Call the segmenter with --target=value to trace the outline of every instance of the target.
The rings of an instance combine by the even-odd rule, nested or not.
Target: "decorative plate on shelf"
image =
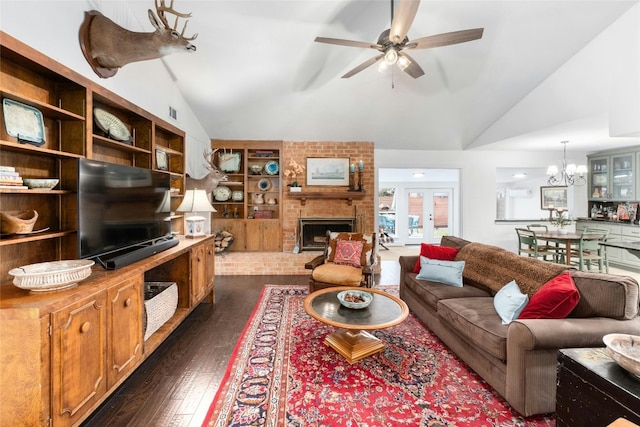
[[[230,173],[237,173],[240,171],[241,157],[240,153],[219,153],[219,167],[223,172]]]
[[[228,201],[231,197],[232,193],[229,187],[223,186],[217,186],[213,191],[213,196],[215,201],[222,202]]]
[[[18,138],[19,142],[28,142],[38,146],[44,144],[45,140],[45,131],[42,113],[37,109],[10,99],[4,97],[3,102],[3,111],[6,130],[8,135]]]
[[[124,143],[129,143],[133,140],[131,134],[123,122],[116,116],[100,108],[94,108],[93,112],[95,121],[99,129],[106,133],[108,137]]]
[[[259,180],[257,185],[258,185],[259,190],[264,191],[268,191],[271,187],[271,181],[268,179],[264,178]]]
[[[269,175],[277,175],[279,171],[279,167],[278,162],[274,161],[270,161],[265,164],[264,169],[265,173]]]
[[[233,191],[232,194],[232,200],[238,202],[243,201],[244,197],[244,195],[243,191]]]

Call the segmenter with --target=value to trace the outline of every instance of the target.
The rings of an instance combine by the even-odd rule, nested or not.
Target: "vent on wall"
[[[169,117],[175,120],[177,120],[177,111],[173,107],[169,106]]]

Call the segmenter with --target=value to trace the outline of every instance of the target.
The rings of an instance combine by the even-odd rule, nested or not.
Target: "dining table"
[[[564,260],[567,265],[570,265],[571,261],[571,249],[572,245],[578,242],[582,239],[591,240],[597,240],[602,238],[603,234],[601,233],[579,233],[568,231],[565,233],[558,232],[557,230],[551,230],[553,231],[539,232],[535,233],[537,239],[555,243],[564,244],[565,252]]]

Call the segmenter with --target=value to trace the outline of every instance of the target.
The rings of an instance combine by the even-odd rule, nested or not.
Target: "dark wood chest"
[[[606,348],[583,348],[579,349],[563,349],[558,352],[557,394],[556,401],[557,426],[605,426],[620,418],[624,418],[640,425],[640,380],[616,364],[608,354]]]

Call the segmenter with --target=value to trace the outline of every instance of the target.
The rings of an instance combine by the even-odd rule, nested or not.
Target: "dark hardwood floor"
[[[291,276],[216,276],[215,282],[216,304],[200,304],[183,323],[82,425],[87,427],[104,426],[160,426],[200,427],[221,381],[237,341],[258,299],[264,284],[289,285],[306,285],[309,277],[303,275]],[[383,261],[382,274],[376,276],[376,283],[397,284],[399,275],[397,262]]]

